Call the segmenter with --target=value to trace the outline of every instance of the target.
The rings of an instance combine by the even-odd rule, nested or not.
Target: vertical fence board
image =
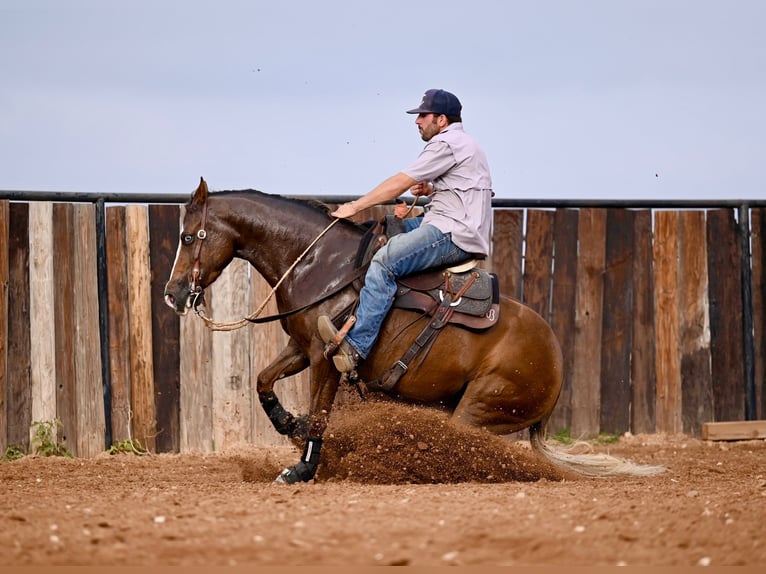
[[[156,436],[157,432],[153,372],[149,262],[148,220],[146,207],[138,205],[131,205],[126,208],[126,221],[128,257],[128,304],[130,316],[130,369],[131,383],[130,396],[131,400],[133,437],[139,440],[144,447],[156,452]]]
[[[700,436],[703,423],[712,420],[713,415],[710,343],[710,328],[708,310],[708,284],[705,215],[705,211],[681,211],[680,216],[681,244],[680,269],[679,275],[681,298],[681,342],[682,416],[683,432]]]
[[[766,335],[763,330],[766,325],[766,275],[765,271],[766,255],[766,210],[762,208],[751,209],[752,274],[751,279],[753,299],[754,355],[754,378],[756,390],[756,418],[762,420],[766,415]]]
[[[524,261],[523,284],[523,302],[543,317],[546,321],[550,322],[550,314],[549,310],[553,255],[553,238],[552,227],[555,214],[553,211],[529,210],[527,220],[526,246]]]
[[[212,406],[213,399],[212,380],[212,332],[206,328],[202,320],[191,312],[180,319],[180,333],[181,339],[180,354],[180,449],[182,453],[200,452],[205,453],[213,451],[213,429]]]
[[[739,269],[740,251],[733,209],[722,209],[708,211],[707,239],[708,247],[708,271],[710,287],[710,312],[714,413],[716,421],[744,420],[744,386],[741,276],[740,272],[728,273],[728,269]]]
[[[491,270],[497,274],[501,293],[521,301],[522,291],[521,275],[522,269],[523,235],[523,210],[495,210],[494,215],[492,255],[491,260]]]
[[[54,289],[52,256],[53,250],[52,221],[52,204],[48,202],[32,202],[29,208],[29,240],[30,322],[31,344],[30,348],[31,368],[32,421],[56,421],[55,337],[55,329],[50,328],[50,320],[53,315]],[[54,429],[57,436],[59,429]],[[34,429],[29,430],[34,434]]]
[[[602,337],[600,405],[600,431],[619,435],[629,430],[630,425],[631,373],[633,290],[634,215],[632,211],[625,209],[608,209],[607,214]]]
[[[126,211],[124,206],[114,206],[106,208],[106,238],[109,344],[111,395],[111,413],[112,437],[114,444],[132,438],[130,396],[130,327],[126,226]]]
[[[30,323],[29,309],[30,301],[29,266],[29,203],[11,203],[9,207],[9,239],[8,243],[9,261],[8,309],[8,356],[12,358],[7,364],[7,444],[28,451],[30,444],[29,430],[32,422],[32,411],[30,385],[31,358]]]
[[[149,205],[149,236],[150,244],[152,331],[155,401],[157,417],[157,451],[162,452],[178,452],[180,448],[179,413],[180,362],[179,351],[180,323],[177,314],[164,303],[164,287],[169,277],[174,262],[179,234],[179,207],[172,205]]]
[[[655,338],[653,263],[652,232],[652,212],[648,210],[640,210],[635,212],[634,252],[633,327],[631,358],[632,398],[631,409],[631,430],[635,433],[650,433],[655,431],[656,359],[654,342]]]
[[[8,445],[6,431],[8,424],[6,398],[8,390],[7,376],[8,360],[8,296],[9,274],[9,201],[0,199],[0,452],[5,453]]]
[[[54,314],[56,378],[56,409],[58,418],[61,422],[61,436],[68,450],[77,457],[77,407],[75,349],[75,292],[79,287],[79,279],[74,273],[75,262],[74,258],[76,231],[74,219],[74,205],[70,203],[54,203],[53,208],[53,240],[55,247],[55,256],[53,260],[53,280],[55,287]]]
[[[216,452],[241,444],[252,442],[252,399],[249,358],[249,329],[243,328],[232,332],[214,332],[213,337],[213,431]],[[249,263],[240,259],[234,259],[219,277],[214,285],[208,291],[211,295],[211,307],[216,320],[222,322],[234,321],[247,314],[247,307],[249,284]]]
[[[682,431],[681,412],[681,399],[680,334],[680,296],[678,288],[679,258],[679,221],[678,212],[660,211],[655,213],[655,237],[654,248],[655,270],[655,298],[657,381],[656,406],[657,432],[678,433]]]
[[[564,379],[559,399],[550,418],[548,427],[550,431],[556,432],[566,429],[571,429],[571,407],[572,381],[574,365],[575,310],[576,300],[578,241],[578,226],[579,214],[577,210],[569,209],[556,209],[553,231],[554,253],[551,324],[562,350]]]
[[[105,424],[100,345],[100,332],[97,302],[98,298],[95,211],[95,205],[75,205],[74,220],[79,240],[75,245],[74,258],[78,286],[75,292],[75,362],[77,402],[77,450],[80,457],[92,457],[104,451],[105,447]]]
[[[578,226],[580,253],[577,271],[577,290],[575,320],[575,357],[572,387],[572,435],[577,436],[596,435],[599,431],[599,403],[600,383],[603,283],[605,256],[606,209],[580,209]]]

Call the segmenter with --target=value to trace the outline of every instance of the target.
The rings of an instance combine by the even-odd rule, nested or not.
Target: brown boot
[[[337,343],[338,330],[333,323],[329,316],[323,315],[318,318],[318,328],[320,336],[325,343],[330,343],[337,344],[337,349],[333,357],[333,362],[337,370],[344,373],[349,372],[355,369],[360,359],[360,355],[345,338]]]

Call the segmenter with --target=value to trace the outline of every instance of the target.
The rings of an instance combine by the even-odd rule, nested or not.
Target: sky
[[[212,190],[253,188],[283,195],[361,195],[413,162],[424,145],[407,110],[417,106],[425,89],[442,88],[455,93],[462,103],[464,128],[485,148],[497,198],[570,199],[762,199],[766,194],[766,8],[764,0],[442,0],[432,3],[407,0],[366,1],[158,0],[0,0],[0,190],[169,193],[191,192],[203,176]]]

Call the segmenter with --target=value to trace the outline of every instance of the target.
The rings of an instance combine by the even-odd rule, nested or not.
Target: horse
[[[257,393],[262,407],[276,430],[305,448],[298,463],[283,470],[274,481],[291,484],[313,480],[318,467],[323,436],[342,377],[325,355],[325,345],[316,328],[319,315],[338,317],[351,308],[359,296],[352,280],[360,278],[356,255],[367,228],[350,220],[333,218],[328,207],[315,200],[291,198],[252,190],[210,191],[203,177],[185,208],[175,261],[164,291],[165,303],[181,316],[198,307],[205,291],[235,257],[247,260],[271,287],[280,314],[273,317],[290,337],[286,346],[257,377]],[[425,357],[411,366],[388,393],[393,400],[436,407],[448,411],[451,421],[505,435],[528,428],[531,448],[541,457],[563,469],[587,476],[631,475],[644,476],[660,473],[663,468],[637,464],[605,454],[574,454],[545,440],[545,427],[559,396],[564,376],[561,348],[549,324],[535,311],[509,296],[499,295],[499,318],[490,328],[479,331],[447,323],[432,343]],[[370,381],[397,362],[410,347],[429,317],[414,310],[394,308],[389,312],[370,355],[358,367],[359,378]],[[285,410],[274,390],[275,382],[309,368],[311,381],[309,413],[298,417]]]

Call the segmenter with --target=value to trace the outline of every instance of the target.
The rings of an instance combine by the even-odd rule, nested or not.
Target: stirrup
[[[353,314],[348,318],[340,330],[337,329],[328,315],[321,315],[317,320],[319,335],[325,343],[323,354],[325,358],[329,360],[331,356],[335,353],[347,334],[356,322],[356,318]]]

